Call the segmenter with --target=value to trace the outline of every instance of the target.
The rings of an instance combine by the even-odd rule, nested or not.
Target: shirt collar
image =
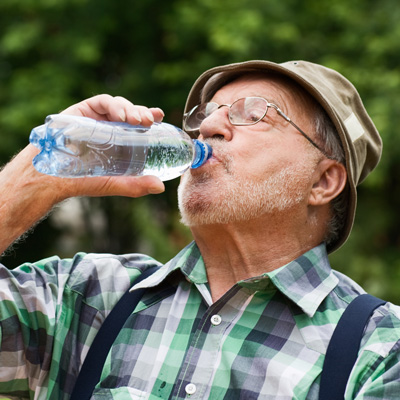
[[[338,278],[333,274],[329,262],[325,244],[321,244],[307,252],[295,260],[273,271],[254,278],[238,282],[240,286],[255,290],[271,289],[271,284],[288,298],[300,307],[308,316],[312,317],[325,297],[335,288],[338,283]],[[160,283],[172,272],[180,269],[187,280],[196,284],[203,284],[207,283],[207,275],[203,259],[199,250],[194,241],[187,246],[176,256],[152,275],[134,286],[131,290],[143,287],[151,287],[156,286]]]
[[[325,244],[321,244],[307,252],[292,262],[265,275],[269,277],[271,281],[282,293],[296,304],[310,317],[312,317],[322,302],[327,296],[337,285],[339,281],[332,271],[329,262]]]
[[[179,269],[183,274],[187,280],[196,284],[207,284],[207,275],[203,259],[199,250],[195,242],[192,242],[179,252],[176,256],[154,273],[142,281],[132,287],[130,291],[145,287],[154,287],[161,283],[165,278],[173,272]]]

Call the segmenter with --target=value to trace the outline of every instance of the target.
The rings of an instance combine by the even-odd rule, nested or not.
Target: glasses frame
[[[333,159],[329,155],[296,124],[275,104],[270,102],[266,99],[262,97],[254,96],[247,96],[249,97],[240,98],[236,100],[231,104],[220,104],[213,102],[208,102],[197,105],[188,112],[184,114],[183,119],[183,128],[186,132],[191,133],[199,132],[200,125],[204,120],[202,121],[197,129],[191,129],[187,127],[186,122],[189,116],[193,114],[198,107],[205,104],[214,104],[217,106],[214,111],[211,112],[210,115],[216,111],[223,107],[228,107],[229,111],[228,110],[229,121],[232,125],[237,126],[249,126],[254,125],[261,121],[267,114],[269,108],[275,109],[278,114],[282,117],[289,123],[310,143],[323,154],[326,158]],[[231,115],[231,109],[233,105],[239,101],[249,98],[260,99],[266,102],[266,106],[265,111],[263,115],[258,119],[252,122],[236,123],[232,122]],[[205,119],[209,117],[207,116]]]

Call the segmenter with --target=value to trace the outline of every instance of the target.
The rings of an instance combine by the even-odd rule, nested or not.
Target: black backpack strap
[[[381,305],[386,303],[385,301],[368,294],[362,294],[355,298],[346,309],[341,317],[328,346],[321,377],[319,399],[322,400],[343,400],[346,386],[350,373],[357,358],[360,344],[366,323],[376,308]]]
[[[124,324],[127,319],[131,314],[139,302],[147,288],[142,288],[131,292],[128,290],[121,298],[104,321],[95,338],[88,352],[78,376],[71,396],[71,400],[86,400],[91,398],[95,385],[99,382],[102,370],[107,356],[111,347]],[[143,272],[134,283],[135,285],[149,276],[156,271],[159,267],[155,266]]]

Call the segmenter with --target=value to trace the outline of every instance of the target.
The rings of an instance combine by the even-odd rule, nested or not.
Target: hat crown
[[[352,83],[342,75],[336,71],[318,64],[304,61],[294,61],[280,64],[298,76],[298,81],[303,87],[308,86],[308,91],[322,106],[333,121],[339,134],[346,153],[346,159],[349,177],[357,185],[363,181],[366,177],[378,164],[382,153],[382,140],[375,126],[366,110],[358,92]],[[304,80],[303,84],[299,80]]]

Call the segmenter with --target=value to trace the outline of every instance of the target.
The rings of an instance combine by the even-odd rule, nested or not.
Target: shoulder
[[[400,307],[390,302],[386,302],[375,309],[367,323],[364,332],[361,344],[361,349],[372,351],[376,351],[383,356],[392,350],[392,346],[394,351],[400,339]],[[334,274],[339,278],[339,283],[332,293],[336,299],[336,306],[343,312],[352,301],[361,294],[365,293],[364,289],[351,279],[345,275],[334,271]]]
[[[108,254],[96,254],[85,254],[76,261],[73,259],[70,263],[70,270],[71,274],[68,285],[72,290],[79,291],[83,289],[87,292],[90,286],[90,290],[99,291],[114,291],[112,292],[126,291],[135,279],[148,269],[154,266],[159,266],[162,264],[151,257],[143,254],[136,253],[120,255]]]
[[[360,347],[357,360],[350,376],[346,392],[349,398],[362,398],[397,399],[400,392],[400,307],[390,303],[386,303],[376,309],[366,326]]]
[[[0,270],[0,275],[2,286],[11,285],[23,293],[25,288],[32,287],[37,292],[39,288],[49,288],[54,294],[68,291],[72,291],[85,297],[90,297],[102,292],[125,292],[139,275],[150,267],[161,264],[153,258],[143,254],[134,253],[121,255],[105,254],[95,254],[77,253],[74,257],[62,259],[56,256],[47,258],[34,263],[26,263],[10,271],[3,266]]]
[[[400,349],[400,307],[389,302],[377,308],[374,312],[366,326],[363,338],[361,344],[361,349],[364,351],[368,351],[376,353],[383,357],[387,357],[390,353],[395,352],[399,353]]]

